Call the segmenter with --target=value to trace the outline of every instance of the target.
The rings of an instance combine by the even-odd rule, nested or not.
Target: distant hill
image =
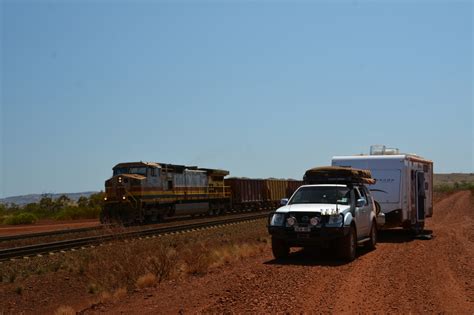
[[[45,194],[27,194],[29,195],[14,196],[0,199],[0,203],[6,204],[13,203],[22,206],[31,203],[39,202],[44,195]],[[71,193],[66,193],[46,194],[54,199],[56,199],[63,195],[65,195],[73,201],[77,201],[81,196],[88,197],[93,194],[98,192],[96,191],[91,191],[87,192]]]

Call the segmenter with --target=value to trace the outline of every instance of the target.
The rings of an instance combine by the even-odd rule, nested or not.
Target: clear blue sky
[[[386,144],[433,159],[436,172],[473,172],[473,2],[364,2],[242,2],[70,1],[1,1],[1,88],[0,197],[31,193],[72,192],[103,189],[104,182],[111,174],[111,169],[117,162],[143,160],[228,169],[233,176],[301,178],[305,169],[319,165],[328,165],[332,156],[368,152],[370,144]]]

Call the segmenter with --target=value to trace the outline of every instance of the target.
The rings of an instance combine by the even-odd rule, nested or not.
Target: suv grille
[[[289,212],[288,215],[293,217],[296,218],[297,224],[300,226],[304,226],[308,225],[311,218],[316,217],[320,218],[321,221],[325,221],[324,220],[319,212],[316,213],[312,212]]]

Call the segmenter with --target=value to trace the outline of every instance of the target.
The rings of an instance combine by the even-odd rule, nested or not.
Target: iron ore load
[[[164,163],[142,162],[118,163],[113,169],[113,176],[105,182],[105,199],[100,218],[102,223],[115,222],[120,222],[128,224],[158,222],[165,217],[188,215],[217,215],[230,211],[258,210],[267,207],[277,206],[282,198],[289,197],[303,182],[294,180],[266,179],[232,178],[223,179],[230,173],[226,170],[202,168]]]

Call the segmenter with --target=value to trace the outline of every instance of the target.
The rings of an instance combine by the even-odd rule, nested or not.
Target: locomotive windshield
[[[346,187],[339,187],[329,186],[325,187],[317,186],[311,186],[309,187],[303,187],[298,190],[293,197],[289,202],[289,204],[304,204],[308,203],[323,204],[335,204],[350,205],[350,190]]]
[[[146,176],[146,167],[121,167],[119,168],[115,168],[113,172],[113,174],[114,176],[122,174],[136,174]]]

